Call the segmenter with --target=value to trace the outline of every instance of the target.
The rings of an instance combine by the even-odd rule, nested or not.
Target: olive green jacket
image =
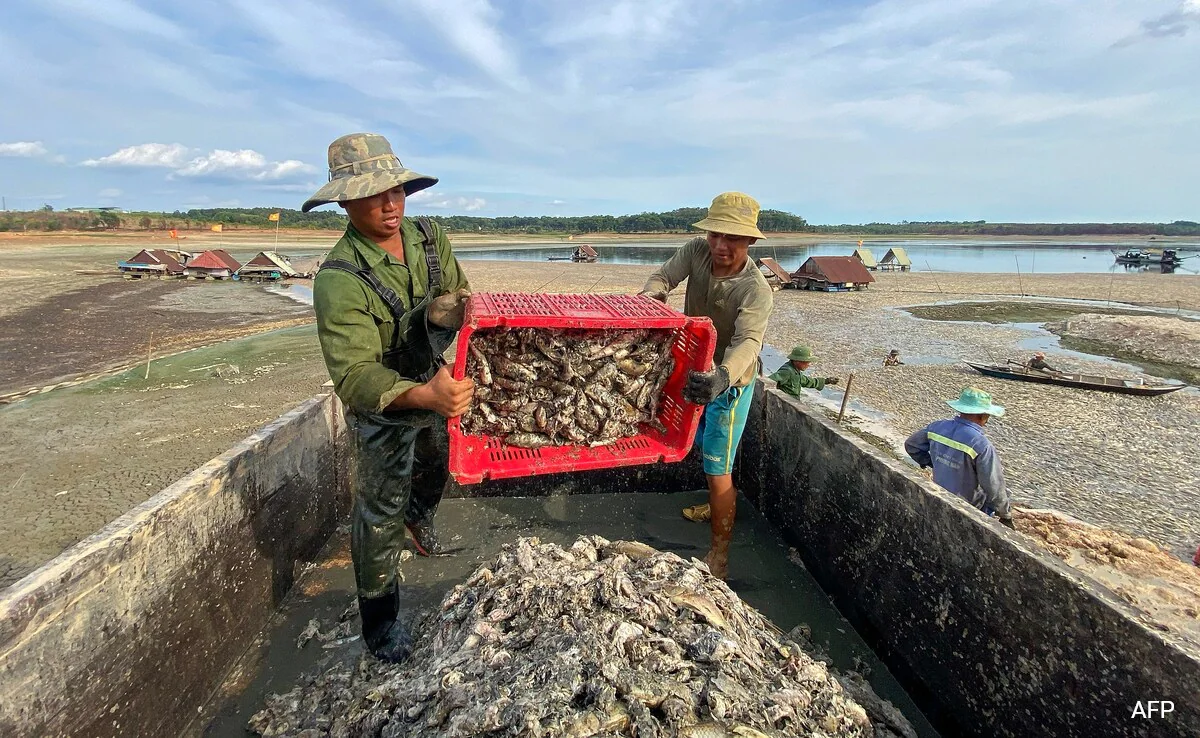
[[[383,365],[383,353],[390,349],[395,329],[395,319],[385,302],[358,277],[340,270],[322,269],[314,280],[313,297],[319,339],[327,368],[339,398],[349,407],[369,412],[382,412],[397,397],[419,383]],[[363,236],[351,225],[328,255],[328,259],[341,259],[370,269],[383,284],[394,290],[407,310],[423,300],[427,291],[428,273],[422,235],[415,223],[405,216],[401,228],[406,265]],[[442,270],[440,295],[470,286],[443,230],[435,223],[436,246]],[[397,340],[397,348],[402,347],[405,336]]]
[[[785,364],[768,378],[777,383],[778,388],[791,395],[799,396],[802,389],[807,388],[821,390],[825,387],[825,378],[812,377],[798,370],[790,362]]]
[[[758,358],[773,305],[772,291],[753,259],[749,258],[742,272],[726,277],[713,277],[711,257],[706,237],[700,236],[688,241],[653,274],[642,289],[642,293],[669,292],[687,278],[684,312],[690,316],[706,316],[712,319],[717,332],[717,342],[714,359],[717,365],[726,367],[733,387],[746,386],[754,380],[758,370]]]

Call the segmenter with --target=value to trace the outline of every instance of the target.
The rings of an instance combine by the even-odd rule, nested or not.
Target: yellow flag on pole
[[[268,220],[271,222],[278,222],[280,219],[280,213],[278,212],[268,214]]]
[[[223,224],[216,224],[211,226],[211,230],[214,232],[222,232],[223,228]]]

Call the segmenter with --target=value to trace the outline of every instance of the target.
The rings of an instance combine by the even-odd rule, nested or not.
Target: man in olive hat
[[[923,469],[932,467],[933,482],[961,497],[990,515],[996,515],[1002,524],[1012,528],[1011,504],[999,458],[993,445],[982,430],[990,417],[1002,417],[1005,412],[1004,407],[993,404],[991,395],[983,390],[969,387],[962,390],[959,398],[946,403],[959,414],[955,418],[937,421],[913,434],[905,441],[905,450]]]
[[[776,382],[779,389],[794,396],[799,396],[804,388],[822,390],[827,385],[833,385],[839,382],[838,377],[810,377],[805,372],[815,359],[813,353],[809,347],[804,345],[797,345],[790,353],[788,357],[789,361],[768,378]]]
[[[901,355],[899,349],[892,349],[883,361],[883,367],[890,367],[902,365],[904,364],[900,357]]]
[[[773,304],[772,290],[748,253],[749,246],[764,237],[757,226],[760,204],[744,193],[726,192],[713,199],[706,218],[692,225],[708,233],[689,240],[651,276],[640,293],[665,302],[670,291],[687,279],[684,312],[690,316],[706,316],[713,321],[717,334],[714,368],[708,372],[690,372],[683,394],[685,400],[705,407],[697,437],[708,482],[711,532],[711,549],[705,560],[714,575],[723,578],[727,576],[729,550],[736,510],[736,491],[732,479],[733,460],[747,419],[753,393],[752,384],[758,372],[758,357]]]
[[[433,519],[448,478],[448,439],[445,420],[466,411],[473,395],[472,380],[454,381],[442,357],[462,323],[469,285],[444,232],[427,218],[405,218],[405,197],[437,183],[437,179],[405,169],[383,136],[361,133],[343,136],[328,146],[329,181],[302,205],[303,212],[333,201],[345,210],[351,222],[315,278],[313,296],[320,344],[335,390],[345,407],[356,463],[351,539],[364,642],[381,659],[400,662],[410,654],[412,642],[400,615],[396,569],[408,529],[419,554],[428,555],[439,550]]]

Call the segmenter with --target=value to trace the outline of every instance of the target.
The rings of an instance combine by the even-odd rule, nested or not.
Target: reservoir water
[[[878,261],[893,247],[904,248],[911,260],[913,271],[1023,273],[1098,273],[1138,271],[1139,267],[1116,265],[1113,252],[1158,246],[1143,240],[1115,242],[1079,242],[1015,241],[906,239],[902,240],[871,240],[864,243]],[[793,271],[810,256],[851,255],[856,245],[852,241],[802,242],[798,239],[769,238],[751,247],[751,257],[774,257],[786,270]],[[462,260],[499,260],[544,261],[568,257],[577,246],[588,242],[584,237],[548,246],[545,242],[498,247],[457,247],[456,252]],[[650,265],[664,262],[688,237],[681,234],[678,241],[627,241],[615,244],[591,243],[601,263]],[[1186,258],[1176,274],[1195,274],[1200,272],[1200,241],[1170,244]]]

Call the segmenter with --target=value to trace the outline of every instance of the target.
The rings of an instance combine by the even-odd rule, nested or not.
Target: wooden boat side
[[[1131,384],[1124,380],[1096,375],[1072,374],[1056,376],[1027,371],[1019,371],[995,365],[987,365],[964,362],[984,375],[996,378],[1078,388],[1083,389],[1141,396],[1158,396],[1179,390],[1187,386],[1183,384],[1175,385],[1141,385]]]

